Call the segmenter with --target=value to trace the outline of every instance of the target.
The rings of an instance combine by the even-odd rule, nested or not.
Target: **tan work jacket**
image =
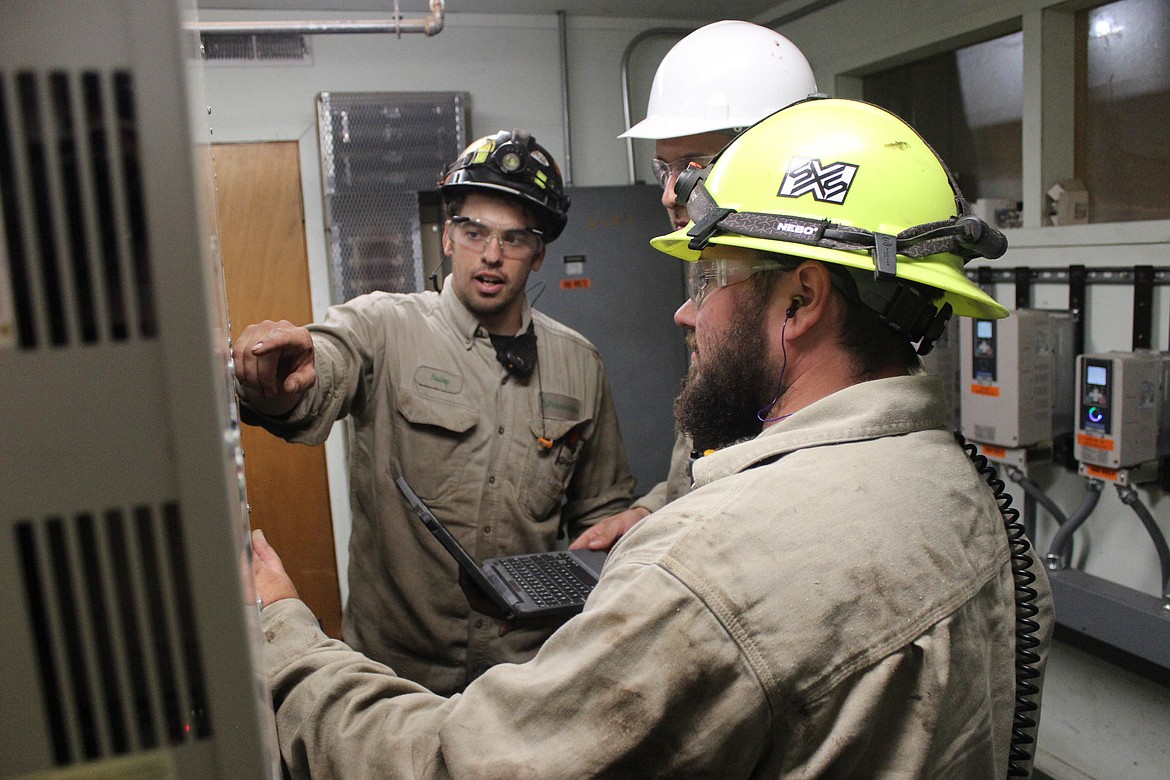
[[[522,333],[534,320],[538,354],[537,371],[526,380],[506,373],[486,332],[447,285],[442,293],[370,294],[331,308],[324,323],[310,326],[316,350],[317,382],[285,420],[266,419],[245,407],[243,418],[293,442],[320,443],[338,418],[349,418],[350,480],[353,526],[349,546],[349,595],[344,616],[344,637],[352,646],[434,690],[454,693],[495,663],[527,661],[552,629],[520,629],[501,639],[492,621],[470,610],[457,581],[457,566],[412,512],[393,481],[401,475],[478,561],[497,556],[555,549],[559,532],[572,538],[593,522],[628,507],[634,483],[624,452],[612,398],[598,352],[583,336],[524,305]]]
[[[993,496],[947,430],[942,388],[935,377],[915,376],[864,382],[831,395],[778,423],[754,440],[722,450],[695,463],[696,489],[645,519],[617,544],[584,611],[555,633],[530,663],[494,667],[456,697],[436,697],[322,635],[300,601],[280,601],[262,610],[281,750],[293,777],[350,778],[997,778],[1005,776],[1013,712],[1015,619],[1007,537]],[[1033,555],[1039,597],[1040,654],[1045,657],[1052,626],[1051,599],[1043,569]]]

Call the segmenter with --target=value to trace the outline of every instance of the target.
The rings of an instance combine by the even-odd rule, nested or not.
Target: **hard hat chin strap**
[[[950,303],[945,302],[938,306],[917,289],[895,281],[875,279],[865,271],[835,264],[829,264],[830,272],[837,287],[845,297],[873,311],[883,323],[904,336],[912,343],[917,343],[917,354],[926,355],[932,350],[935,342],[942,334],[953,313]]]

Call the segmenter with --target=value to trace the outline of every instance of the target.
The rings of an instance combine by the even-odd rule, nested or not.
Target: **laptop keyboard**
[[[574,572],[580,566],[570,554],[562,552],[529,555],[517,558],[506,558],[501,561],[503,567],[529,594],[535,603],[541,606],[549,606],[563,604],[583,604],[593,587],[581,582]]]

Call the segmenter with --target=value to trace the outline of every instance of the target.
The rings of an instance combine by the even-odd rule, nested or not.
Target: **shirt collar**
[[[440,295],[441,308],[445,316],[461,339],[466,349],[470,349],[478,337],[487,338],[487,331],[481,328],[479,320],[463,303],[455,293],[454,285],[450,283],[451,278],[449,274],[444,280]],[[532,321],[532,308],[526,296],[522,299],[521,328],[517,333],[523,333]]]
[[[696,461],[693,467],[695,485],[700,486],[749,468],[763,461],[777,458],[797,450],[813,447],[949,427],[947,409],[940,378],[934,376],[918,374],[862,382],[831,394],[765,430],[758,437],[722,449]]]

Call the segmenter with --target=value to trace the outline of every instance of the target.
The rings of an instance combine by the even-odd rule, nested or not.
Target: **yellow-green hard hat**
[[[875,279],[902,279],[937,287],[956,314],[982,318],[1008,317],[1007,310],[964,275],[964,262],[977,257],[997,258],[1007,249],[1003,235],[973,215],[938,154],[908,124],[885,110],[860,101],[822,98],[806,100],[776,112],[740,134],[707,169],[693,169],[680,176],[676,192],[687,205],[692,221],[689,227],[652,239],[653,248],[682,259],[695,262],[706,243],[739,246],[875,271]]]

